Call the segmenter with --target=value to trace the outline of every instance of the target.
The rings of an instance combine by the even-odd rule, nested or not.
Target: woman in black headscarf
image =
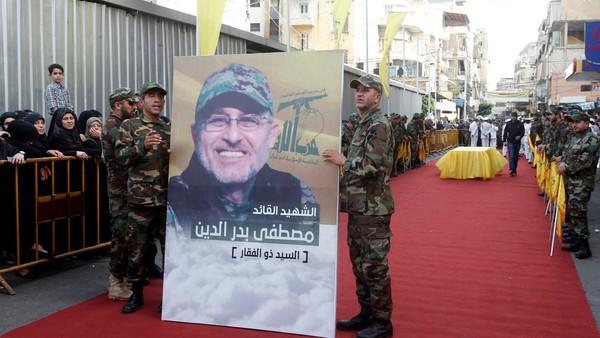
[[[50,148],[49,144],[48,139],[45,132],[45,121],[44,117],[40,114],[36,112],[31,112],[25,117],[25,121],[31,123],[36,129],[39,135],[34,140],[32,145],[49,156],[57,157],[61,158],[65,156],[62,152]]]
[[[101,148],[88,148],[84,146],[77,125],[77,118],[74,112],[69,109],[63,108],[56,111],[53,118],[55,121],[54,127],[49,135],[49,139],[51,148],[59,150],[66,156],[76,156],[83,159],[90,157],[97,157],[101,155]]]

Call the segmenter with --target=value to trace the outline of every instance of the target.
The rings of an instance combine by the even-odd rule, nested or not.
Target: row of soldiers
[[[534,140],[538,151],[545,153],[549,163],[553,161],[557,163],[557,170],[564,178],[566,198],[566,215],[562,239],[564,245],[560,248],[565,251],[574,252],[577,259],[585,259],[591,256],[591,251],[589,245],[589,232],[587,215],[588,203],[595,186],[596,171],[600,149],[598,137],[590,128],[590,116],[586,114],[577,106],[557,106],[551,108],[546,114],[545,122],[540,121],[540,115],[534,116],[530,134]]]
[[[410,168],[417,168],[424,164],[425,156],[427,152],[427,146],[424,122],[424,114],[418,113],[414,114],[410,122],[407,125],[408,117],[405,115],[401,115],[397,113],[392,113],[388,117],[393,128],[394,140],[394,149],[395,163],[392,173],[392,178]],[[358,114],[354,113],[348,119],[343,121],[342,126],[342,151],[345,155],[352,138],[356,127],[359,121]]]

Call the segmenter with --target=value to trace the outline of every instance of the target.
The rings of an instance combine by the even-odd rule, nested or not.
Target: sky
[[[519,56],[520,51],[530,42],[536,42],[538,37],[538,29],[541,24],[542,20],[546,18],[548,0],[471,0],[471,13],[470,17],[472,32],[482,28],[488,33],[488,50],[490,61],[488,72],[488,90],[495,90],[497,82],[502,78],[514,78],[514,65]]]

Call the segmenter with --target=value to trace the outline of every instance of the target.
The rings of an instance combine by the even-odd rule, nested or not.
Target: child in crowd
[[[61,83],[64,78],[64,68],[59,64],[52,64],[48,67],[49,75],[52,81],[46,88],[44,92],[44,98],[46,106],[50,115],[54,114],[59,108],[67,108],[73,110],[74,108],[71,102],[69,93],[66,87]]]

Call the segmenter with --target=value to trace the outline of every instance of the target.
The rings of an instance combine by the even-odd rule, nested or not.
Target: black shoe
[[[579,239],[573,239],[573,241],[562,246],[561,245],[561,250],[564,251],[573,252],[577,252],[579,251],[580,243]]]
[[[163,279],[163,270],[156,264],[154,264],[148,268],[148,276],[155,278],[158,278]]]
[[[142,281],[137,281],[132,283],[132,287],[133,293],[126,304],[122,308],[121,312],[125,314],[129,314],[134,312],[140,309],[144,305],[143,290]]]
[[[590,258],[592,254],[590,249],[589,247],[589,243],[587,239],[584,239],[580,241],[579,250],[575,253],[575,257],[578,259],[585,259]]]
[[[361,329],[367,327],[373,323],[375,319],[371,314],[367,314],[362,312],[357,315],[353,317],[349,320],[339,320],[336,327],[340,330],[356,330]]]
[[[162,313],[162,302],[161,302],[158,308],[158,312],[161,313]]]
[[[544,196],[546,194],[543,192],[541,192],[536,195],[540,196]]]
[[[147,278],[143,278],[141,282],[143,286],[148,286],[150,284],[150,280]]]
[[[361,331],[355,336],[358,338],[382,338],[391,337],[393,334],[393,328],[392,324],[390,320],[385,321],[377,319],[373,324]]]

